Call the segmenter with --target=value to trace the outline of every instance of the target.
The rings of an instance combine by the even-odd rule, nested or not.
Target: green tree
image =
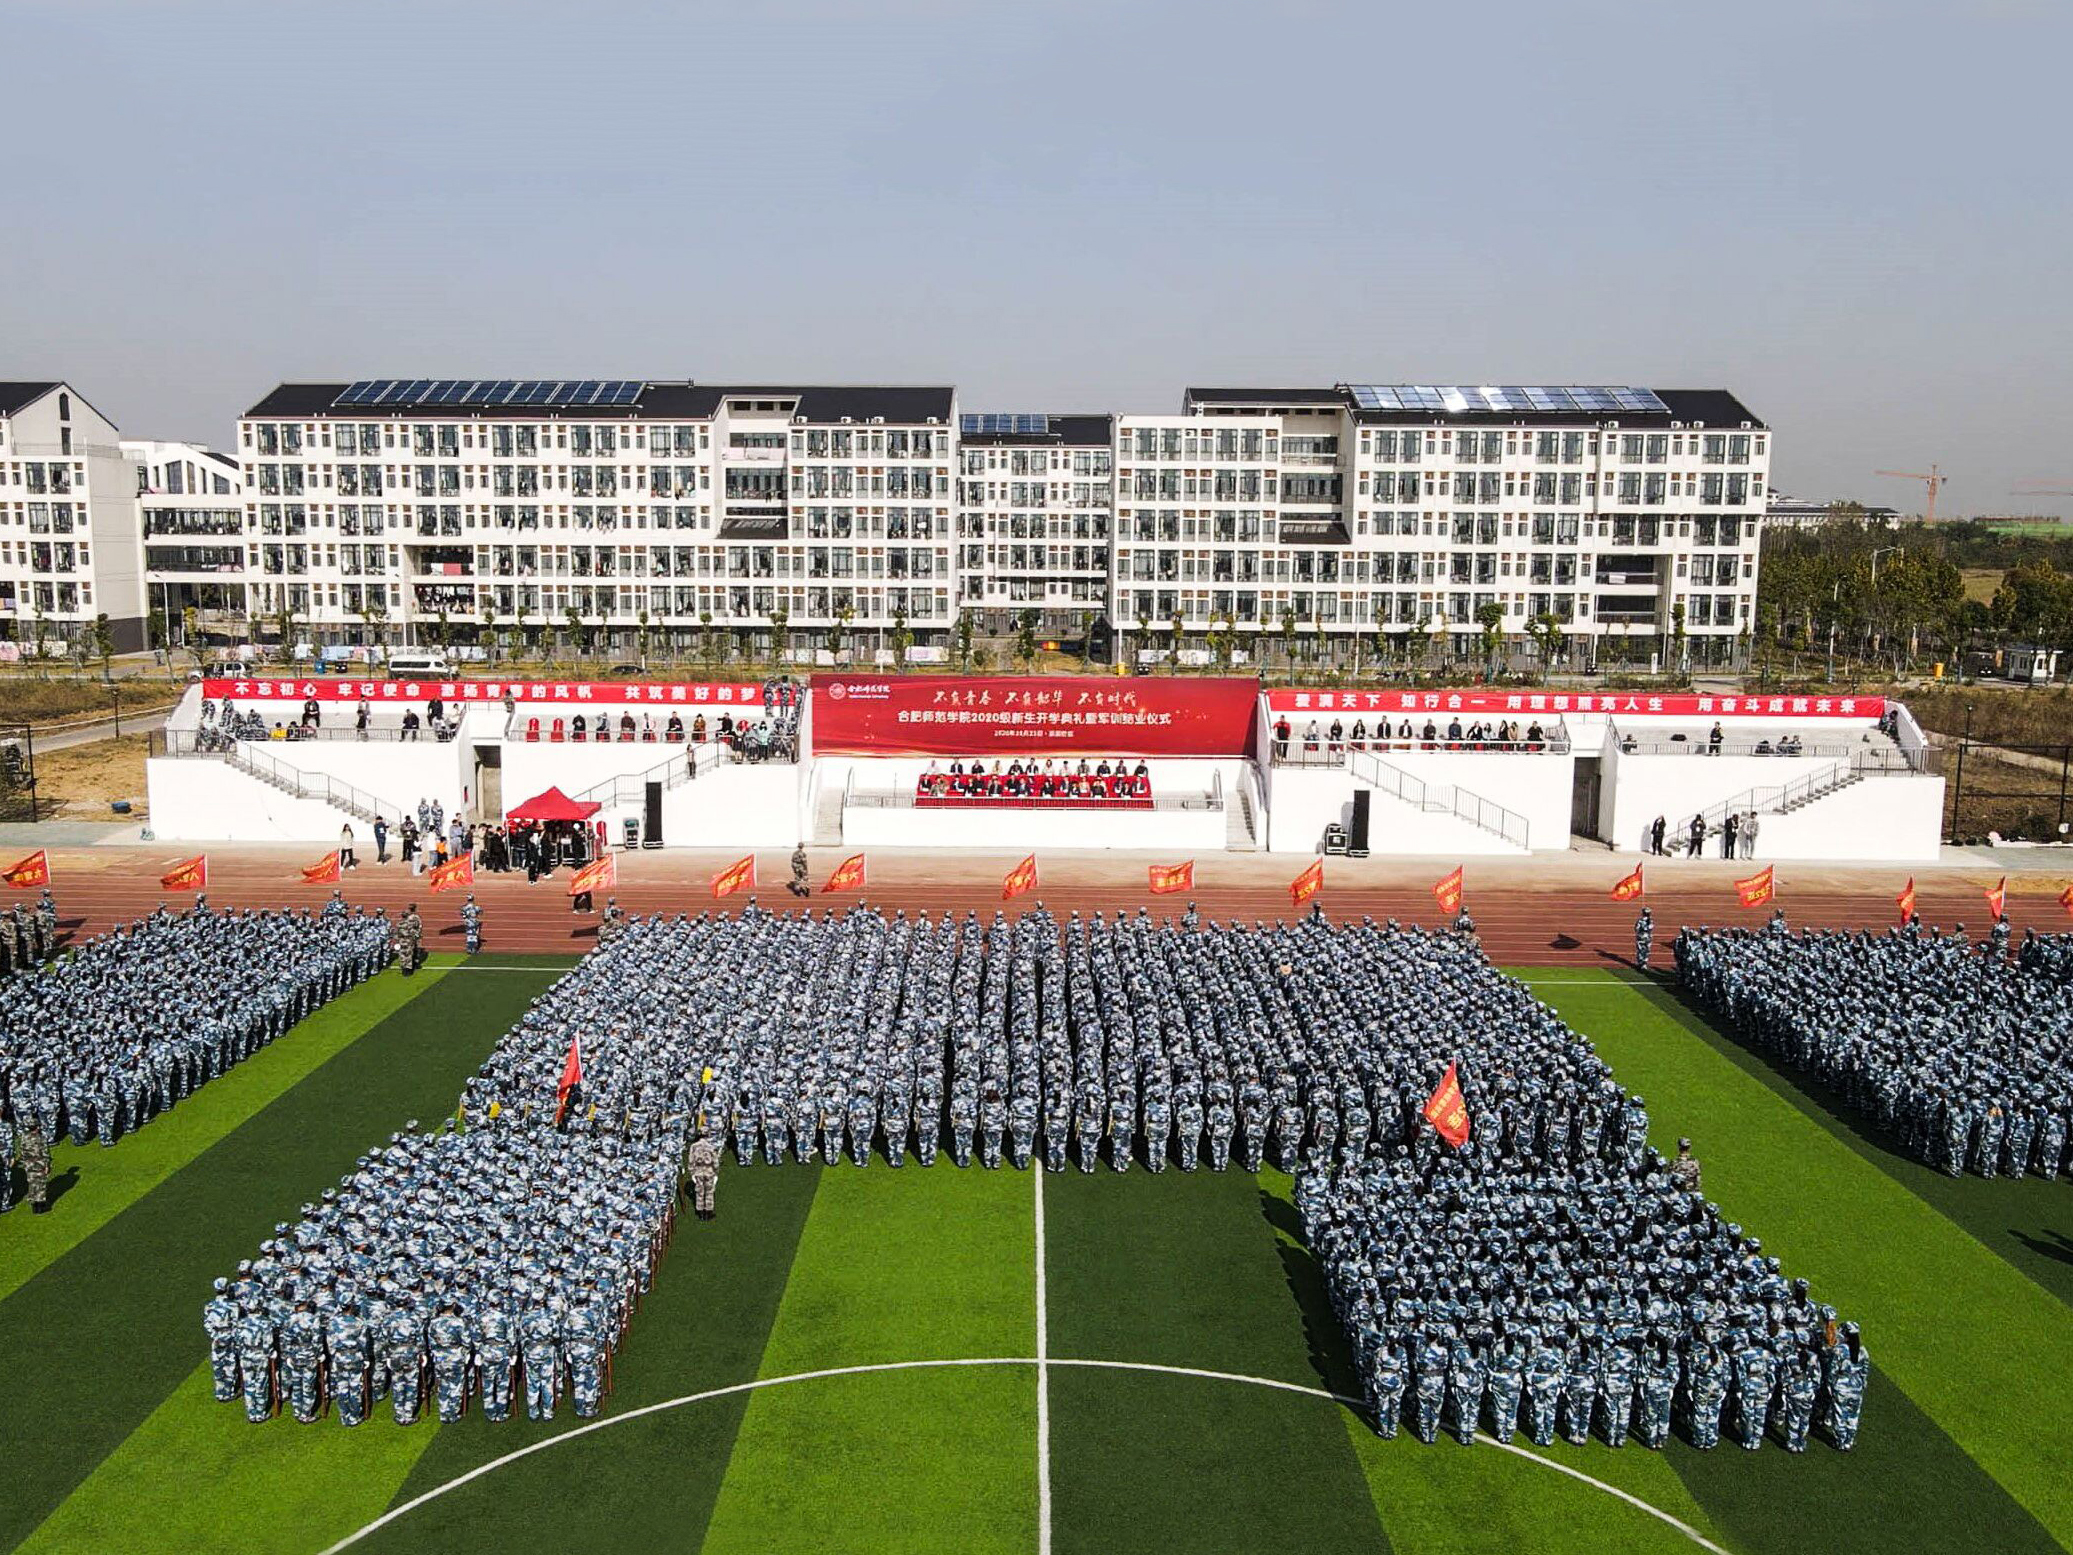
[[[101,662],[104,679],[112,679],[111,666],[115,643],[109,616],[104,611],[93,618],[90,628],[90,641],[92,654]]]
[[[589,647],[585,637],[585,629],[580,610],[572,603],[564,607],[562,640],[568,645],[573,653],[580,657]]]
[[[1296,647],[1297,617],[1292,605],[1284,604],[1278,618],[1286,670],[1292,674],[1296,663]]]
[[[906,666],[908,651],[913,643],[913,634],[909,626],[905,604],[901,603],[895,606],[892,619],[892,628],[889,639],[889,644],[894,657],[894,666],[896,670]]]
[[[829,637],[831,651],[839,658],[848,646],[850,628],[856,614],[853,603],[845,594],[835,609]]]
[[[202,667],[205,656],[205,647],[199,627],[199,611],[194,605],[183,607],[181,614],[182,628],[182,646],[193,661],[194,667],[198,670]]]
[[[148,641],[151,648],[162,655],[170,646],[167,614],[162,608],[154,607],[149,613],[147,620]]]
[[[296,615],[288,588],[284,585],[280,592],[280,603],[276,611],[274,624],[278,640],[278,654],[280,662],[286,664],[292,660],[296,622]]]
[[[954,629],[954,637],[958,663],[961,671],[969,671],[973,662],[975,625],[971,609],[961,610]]]
[[[1490,600],[1476,608],[1475,617],[1479,627],[1487,674],[1494,679],[1501,669],[1500,657],[1503,635],[1504,608],[1498,601]]]
[[[1665,668],[1673,673],[1682,673],[1688,668],[1689,640],[1687,625],[1687,607],[1684,601],[1680,600],[1673,603],[1671,615],[1672,620],[1671,643],[1672,650],[1670,664]]]
[[[714,659],[714,648],[712,634],[713,612],[708,608],[698,611],[698,634],[700,655],[705,665],[707,674],[711,675]]]
[[[493,665],[496,659],[497,636],[494,600],[485,592],[479,612],[480,626],[479,642],[485,649],[488,662]]]
[[[649,653],[651,634],[651,618],[649,612],[645,607],[638,611],[636,618],[636,634],[639,660],[645,670]]]
[[[1169,662],[1173,669],[1178,670],[1184,635],[1184,620],[1182,612],[1176,607],[1170,618]]]
[[[1549,611],[1534,617],[1528,624],[1527,630],[1538,652],[1544,671],[1552,669],[1560,655],[1564,644],[1563,623],[1559,617]]]
[[[1212,667],[1220,673],[1227,672],[1231,668],[1233,636],[1230,615],[1226,612],[1212,617],[1206,637],[1206,644],[1211,656]]]
[[[789,625],[789,607],[782,602],[777,602],[769,612],[773,657],[780,666],[788,659],[790,652]]]
[[[1032,608],[1026,608],[1018,614],[1016,624],[1016,659],[1026,674],[1034,665],[1038,651],[1038,630],[1040,622],[1039,612]]]
[[[1136,634],[1129,660],[1133,669],[1138,661],[1137,656],[1149,647],[1151,626],[1149,611],[1141,605],[1136,620]]]
[[[453,631],[449,608],[442,603],[435,612],[434,633],[435,641],[442,652],[451,648]]]

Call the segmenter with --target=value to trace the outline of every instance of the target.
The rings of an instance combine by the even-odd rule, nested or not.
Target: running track
[[[1634,865],[1630,856],[1572,855],[1466,864],[1466,899],[1487,952],[1499,965],[1596,966],[1632,959],[1635,905],[1610,901],[1608,889]],[[1307,862],[1287,856],[1209,855],[1197,861],[1197,889],[1187,896],[1150,896],[1144,856],[1078,854],[1040,860],[1041,882],[1022,907],[1040,899],[1056,914],[1148,906],[1155,913],[1177,913],[1192,899],[1206,918],[1274,919],[1293,915],[1286,884]],[[188,895],[162,891],[157,878],[187,855],[175,845],[50,850],[62,929],[74,941],[145,913],[161,901],[185,905]],[[870,857],[871,884],[862,893],[817,896],[815,906],[840,906],[862,897],[878,907],[989,915],[1001,907],[1000,881],[1017,856],[907,853]],[[596,919],[571,913],[564,870],[533,886],[521,874],[479,875],[474,890],[485,914],[485,951],[580,954],[594,939]],[[1779,902],[1792,924],[1882,928],[1896,921],[1895,895],[1910,875],[1909,866],[1852,867],[1779,864]],[[1328,860],[1320,904],[1333,918],[1390,917],[1431,926],[1444,921],[1429,887],[1451,866],[1442,860]],[[1769,910],[1739,908],[1731,883],[1759,863],[1651,861],[1648,900],[1656,921],[1658,965],[1678,927],[1688,922],[1761,924]],[[714,904],[709,879],[733,859],[704,851],[623,854],[616,900],[631,913],[739,910],[745,895]],[[302,848],[244,847],[211,853],[208,895],[213,906],[316,906],[329,895],[328,887],[300,885],[296,872],[324,851],[313,844]],[[394,863],[348,871],[342,885],[348,902],[397,912],[413,901],[426,921],[428,949],[459,950],[461,892],[436,895]],[[1924,923],[1983,931],[1990,919],[1981,892],[1998,877],[1985,868],[1926,867],[1915,871]],[[2016,933],[2073,929],[2056,897],[2068,882],[2058,875],[2011,875],[2008,913]],[[792,907],[786,851],[759,851],[759,906]],[[816,887],[844,854],[838,848],[811,849]]]

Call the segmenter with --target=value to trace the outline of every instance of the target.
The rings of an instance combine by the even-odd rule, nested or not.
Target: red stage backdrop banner
[[[1503,689],[1457,690],[1322,690],[1276,689],[1268,692],[1268,705],[1273,714],[1323,713],[1404,716],[1457,713],[1498,716],[1575,713],[1675,716],[1701,719],[1715,717],[1816,717],[1878,719],[1887,709],[1881,697],[1658,694],[1627,692],[1598,693]]]
[[[453,703],[500,702],[507,694],[519,702],[698,705],[725,709],[747,705],[761,711],[762,685],[746,683],[613,683],[519,682],[491,679],[353,680],[324,677],[307,679],[204,679],[204,697],[237,701],[344,702],[422,701],[435,697]]]
[[[812,731],[815,754],[1018,756],[1071,751],[1177,756],[1235,757],[1249,753],[1259,685],[1250,678],[988,677],[822,675],[812,677]]]

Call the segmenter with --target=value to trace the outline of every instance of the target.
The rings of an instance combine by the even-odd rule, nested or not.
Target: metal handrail
[[[1337,742],[1321,737],[1318,750],[1309,750],[1307,740],[1292,734],[1288,752],[1271,756],[1274,767],[1345,767],[1349,753],[1389,752],[1463,754],[1569,754],[1573,748],[1565,726],[1558,725],[1539,742],[1523,738],[1516,741],[1449,739],[1442,735],[1429,742],[1417,737],[1409,740],[1393,735],[1383,738],[1369,737],[1357,743],[1347,738]]]
[[[695,779],[701,772],[744,759],[720,741],[699,744],[674,743],[674,748],[689,759],[680,759],[676,754],[636,775],[618,774],[570,796],[580,802],[595,802],[606,807],[639,801],[644,798],[646,783],[659,780],[666,792]]]
[[[406,812],[403,806],[385,801],[358,787],[325,774],[310,774],[251,747],[250,742],[240,742],[221,754],[232,766],[299,798],[312,798],[344,810],[370,824],[378,815],[391,814],[400,817]]]
[[[1529,847],[1530,826],[1525,817],[1458,785],[1433,786],[1367,751],[1354,753],[1348,764],[1352,776],[1427,813],[1449,813],[1524,850]]]

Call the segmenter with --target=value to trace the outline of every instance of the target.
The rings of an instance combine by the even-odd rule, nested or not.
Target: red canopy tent
[[[598,803],[573,801],[557,787],[552,787],[506,812],[507,819],[523,821],[581,821],[594,815],[602,808]]]

